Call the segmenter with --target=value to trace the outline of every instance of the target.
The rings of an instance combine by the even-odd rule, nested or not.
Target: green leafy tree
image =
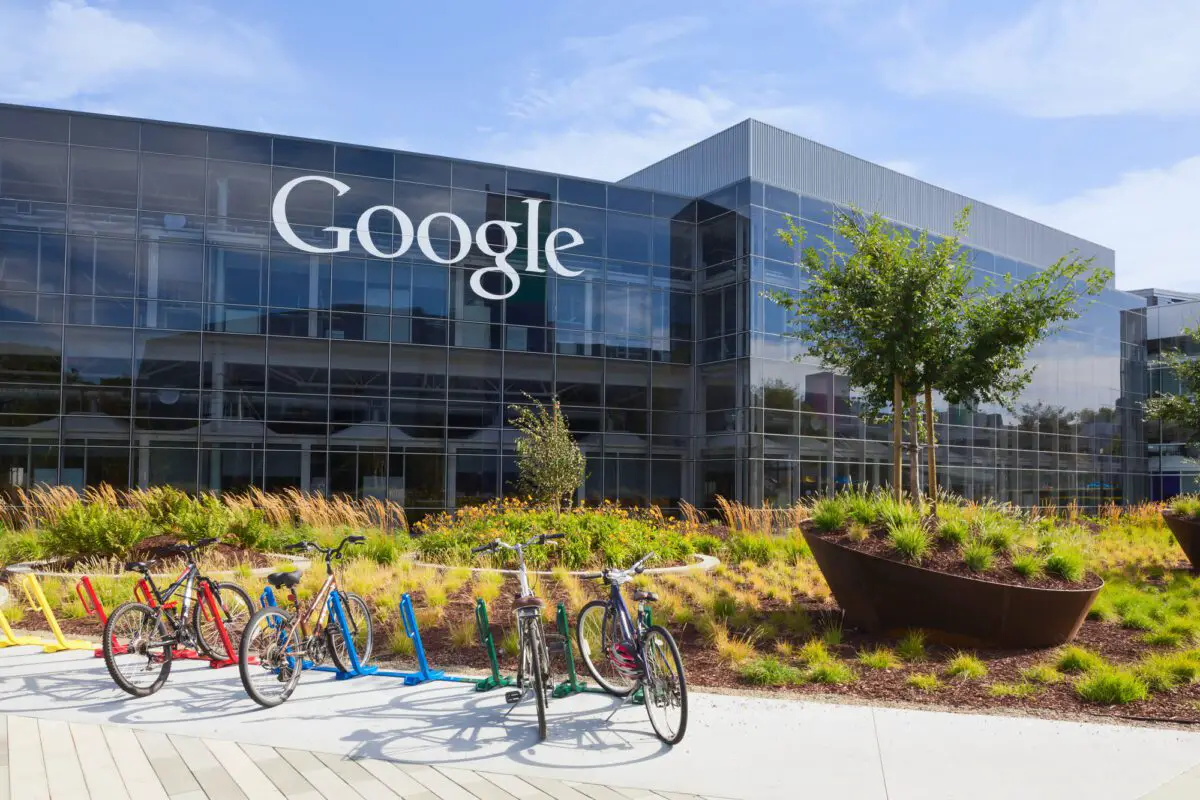
[[[800,259],[809,279],[798,293],[770,292],[766,295],[792,312],[792,334],[802,339],[825,367],[843,373],[861,393],[865,416],[879,418],[890,408],[893,427],[893,489],[899,498],[904,417],[907,409],[909,424],[910,487],[916,499],[918,491],[917,445],[922,434],[928,446],[929,490],[935,498],[937,488],[932,393],[939,392],[948,402],[968,406],[992,402],[1009,408],[1031,379],[1034,367],[1025,362],[1034,345],[1082,312],[1082,298],[1097,295],[1111,277],[1110,271],[1092,269],[1091,260],[1068,255],[1019,283],[1006,275],[1002,285],[974,280],[968,252],[960,243],[968,227],[969,209],[964,209],[955,221],[952,235],[942,238],[897,228],[877,214],[867,217],[857,210],[838,213],[833,229],[850,246],[843,250],[830,238],[821,237],[821,247],[806,247]],[[804,242],[805,230],[792,218],[778,235],[794,247]],[[924,420],[917,410],[920,399],[925,403]]]
[[[535,501],[549,505],[558,514],[566,501],[567,506],[585,479],[586,460],[571,433],[557,397],[547,406],[526,394],[532,406],[509,406],[517,414],[511,424],[521,433],[516,442],[517,458],[521,486]]]
[[[1190,357],[1180,350],[1176,349],[1162,354],[1157,365],[1175,375],[1180,385],[1180,392],[1176,394],[1158,393],[1144,404],[1146,417],[1178,427],[1189,443],[1200,444],[1200,359]],[[1200,341],[1200,325],[1194,328],[1184,330],[1182,334],[1195,341]]]

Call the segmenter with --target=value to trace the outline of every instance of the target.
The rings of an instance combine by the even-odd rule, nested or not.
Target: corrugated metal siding
[[[1098,266],[1115,267],[1114,251],[1041,224],[910,177],[755,120],[750,120],[751,177],[766,183],[881,214],[900,223],[940,233],[950,233],[955,216],[968,204],[972,205],[971,227],[965,241],[979,247],[1037,265],[1050,263],[1074,248],[1085,256],[1094,256]]]
[[[750,157],[751,151],[750,132],[751,120],[747,120],[629,176],[617,183],[627,186],[688,196],[698,197],[745,178],[750,174]]]

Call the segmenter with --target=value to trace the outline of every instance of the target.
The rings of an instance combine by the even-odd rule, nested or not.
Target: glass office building
[[[169,484],[188,490],[300,489],[396,499],[413,513],[468,504],[513,491],[516,478],[508,405],[559,396],[588,459],[585,499],[709,507],[717,497],[782,504],[814,492],[886,480],[892,455],[886,430],[861,422],[845,381],[803,361],[779,308],[761,297],[763,289],[800,287],[794,254],[774,234],[786,214],[797,215],[814,234],[827,232],[831,211],[845,203],[879,211],[899,223],[944,233],[965,199],[750,120],[616,183],[329,142],[0,105],[0,490],[37,484],[140,486]],[[1139,404],[1145,393],[1145,299],[1110,290],[1075,324],[1037,350],[1037,375],[1014,415],[998,408],[938,410],[945,485],[969,497],[996,497],[1026,505],[1129,501],[1146,495],[1146,467]],[[977,206],[970,241],[979,275],[1027,274],[1073,248],[1112,267],[1113,252],[990,207]]]

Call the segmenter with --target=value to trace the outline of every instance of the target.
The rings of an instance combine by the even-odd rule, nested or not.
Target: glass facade
[[[515,460],[509,406],[558,394],[589,461],[584,498],[677,506],[680,500],[711,507],[717,496],[779,505],[828,488],[885,480],[891,458],[887,431],[862,423],[843,380],[801,361],[780,309],[760,296],[763,289],[800,287],[794,255],[774,234],[786,214],[798,215],[813,234],[826,232],[832,205],[746,179],[702,198],[681,197],[557,175],[332,143],[0,105],[0,489],[41,483],[129,486],[172,485],[188,490],[299,489],[392,498],[414,512],[464,505],[515,490]],[[1017,415],[994,409],[939,408],[942,474],[947,486],[971,498],[996,497],[1025,505],[1132,500],[1147,493],[1139,403],[1145,394],[1145,301],[1111,290],[1078,321],[1035,353],[1039,368]],[[312,175],[341,183],[301,182],[286,199],[289,228],[311,249],[336,252],[306,252],[287,242],[272,217],[275,198],[290,181]],[[519,287],[503,300],[513,286],[494,266],[507,229],[489,222],[514,222]],[[973,254],[981,275],[1036,269],[981,250]],[[560,247],[556,269],[541,238],[563,227],[582,241]]]
[[[1173,423],[1147,419],[1145,429],[1149,461],[1150,499],[1157,501],[1169,499],[1179,494],[1200,492],[1200,446],[1190,440],[1190,432]],[[1154,323],[1147,341],[1150,395],[1161,394],[1171,395],[1180,394],[1184,389],[1177,374],[1157,360],[1166,353],[1178,351],[1189,357],[1200,357],[1200,341],[1184,334],[1185,326],[1191,328],[1200,314],[1200,303],[1193,300],[1181,303],[1159,299],[1153,290],[1147,290],[1151,305],[1148,312]]]

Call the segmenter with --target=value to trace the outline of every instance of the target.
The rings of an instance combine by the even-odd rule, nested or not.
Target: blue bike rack
[[[413,672],[382,670],[376,666],[361,664],[350,631],[340,593],[335,592],[330,595],[330,613],[341,629],[351,661],[352,669],[348,671],[341,670],[334,666],[317,666],[306,660],[302,668],[322,672],[334,673],[336,680],[344,680],[366,676],[401,678],[409,686],[431,681],[466,682],[473,683],[478,679],[446,675],[443,671],[431,668],[422,642],[411,598],[407,592],[403,594],[400,603],[401,618],[406,635],[412,640],[419,669]],[[266,587],[260,597],[260,602],[264,607],[278,605],[271,587]]]

